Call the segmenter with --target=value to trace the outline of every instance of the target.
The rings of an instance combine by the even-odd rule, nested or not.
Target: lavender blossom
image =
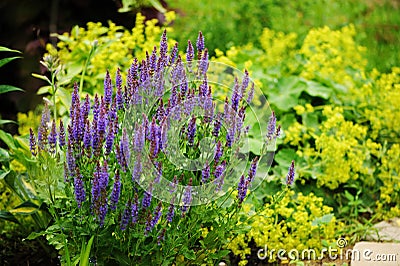
[[[83,202],[85,201],[86,195],[84,187],[84,183],[82,179],[83,178],[78,169],[76,169],[77,173],[77,175],[74,180],[74,188],[76,203],[77,201],[78,208],[81,208]]]
[[[142,208],[144,209],[148,209],[146,208],[150,207],[152,198],[152,191],[151,193],[152,188],[150,184],[150,186],[149,191],[145,191],[144,194],[142,202]]]
[[[157,237],[157,245],[161,246],[159,245],[161,245],[161,241],[162,243],[165,239],[166,228],[163,228],[159,233]]]
[[[249,82],[249,73],[246,68],[245,73],[245,74],[242,81],[241,88],[241,94],[243,95],[245,91],[248,86]]]
[[[175,196],[171,199],[170,204],[168,210],[167,216],[166,218],[169,223],[171,223],[173,219],[175,212],[175,205],[174,207]]]
[[[59,144],[60,148],[63,148],[65,145],[66,144],[65,139],[65,130],[64,125],[62,121],[63,120],[60,120],[59,129]]]
[[[293,184],[295,175],[295,163],[293,159],[289,168],[288,173],[286,177],[286,185],[290,186],[291,185]]]
[[[223,152],[222,145],[221,141],[218,141],[215,149],[214,162],[216,164],[218,164],[220,159],[222,156]]]
[[[98,219],[99,219],[99,226],[102,227],[104,226],[104,222],[108,209],[107,198],[104,198],[104,203],[103,201],[101,206],[100,204]]]
[[[196,131],[196,117],[193,115],[190,121],[189,121],[187,129],[188,143],[189,146],[193,146],[194,142],[194,138]]]
[[[166,66],[167,62],[167,56],[168,46],[167,41],[166,30],[164,30],[164,31],[161,38],[160,45],[160,56],[159,60],[161,60],[163,66]]]
[[[88,155],[89,155],[89,150],[92,145],[92,136],[91,131],[90,124],[89,120],[86,120],[85,128],[84,133],[83,141],[84,147]]]
[[[219,113],[216,116],[215,120],[214,118],[214,127],[212,133],[212,135],[216,138],[218,138],[222,124],[222,115],[223,114]]]
[[[192,178],[190,178],[189,182],[185,189],[182,202],[183,202],[183,206],[181,206],[182,217],[185,216],[186,211],[187,213],[188,208],[190,205],[192,201]]]
[[[175,61],[178,57],[178,43],[175,43],[174,47],[172,49],[169,59],[169,65],[170,65],[174,64]]]
[[[208,49],[206,48],[199,62],[198,71],[199,69],[199,74],[205,76],[209,66],[208,57]]]
[[[106,104],[107,108],[111,104],[112,100],[113,89],[112,86],[112,81],[108,70],[107,70],[104,82],[104,100]]]
[[[135,127],[134,144],[133,150],[138,153],[141,152],[144,146],[145,140],[145,130],[143,125],[140,125],[136,124]]]
[[[73,117],[74,117],[74,108],[78,105],[80,105],[79,90],[79,88],[77,82],[74,82],[74,86],[71,101],[70,112],[70,116]]]
[[[194,51],[193,46],[190,40],[188,40],[188,44],[186,52],[186,61],[188,65],[189,71],[190,72],[192,72],[192,62],[194,58]]]
[[[116,122],[111,122],[112,124],[108,127],[108,131],[106,139],[106,150],[104,154],[107,155],[109,155],[111,152],[114,142],[115,135],[114,132],[114,127],[111,125]]]
[[[198,53],[200,53],[201,55],[201,53],[205,48],[204,37],[201,31],[199,31],[199,32],[196,44],[197,49]]]
[[[33,156],[36,156],[37,154],[36,139],[33,131],[31,127],[30,129],[30,150]]]
[[[123,232],[126,229],[129,223],[131,215],[130,211],[131,209],[131,203],[129,202],[127,202],[121,219],[120,228]]]
[[[157,65],[157,48],[158,47],[154,46],[152,53],[149,59],[148,65],[149,67],[149,71],[150,69],[151,73],[154,73],[156,71]]]
[[[249,184],[249,180],[245,180],[245,179],[244,175],[242,175],[239,182],[238,187],[238,196],[237,194],[238,202],[239,206],[240,206],[244,199],[247,193],[248,188]]]
[[[226,165],[226,161],[223,161],[222,163],[215,168],[214,174],[215,180],[214,178],[214,183],[218,185],[217,186],[216,191],[220,191],[224,182],[224,173]]]
[[[126,128],[123,128],[122,133],[122,137],[120,141],[120,145],[121,153],[124,157],[125,162],[129,162],[130,160],[130,156],[129,141],[129,137],[128,137]]]
[[[202,176],[201,183],[205,184],[206,183],[210,176],[210,166],[206,161],[206,163],[203,169],[202,170]]]
[[[251,87],[248,93],[247,100],[246,100],[249,105],[252,101],[254,97],[254,82],[252,82]]]
[[[173,180],[170,184],[170,188],[172,189],[169,190],[170,194],[171,194],[175,193],[177,189],[178,181],[177,176],[174,176]]]
[[[267,141],[271,141],[277,137],[275,137],[276,129],[276,117],[274,112],[273,110],[269,120],[267,128],[267,136],[266,134]]]
[[[75,162],[75,158],[73,154],[72,147],[72,143],[71,145],[70,138],[68,141],[66,157],[69,173],[72,178],[74,175],[75,170],[76,166]]]
[[[55,154],[56,150],[57,139],[56,124],[54,119],[52,122],[51,129],[50,133],[48,137],[48,142],[50,146],[49,152],[53,154]]]
[[[99,99],[97,93],[95,95],[93,107],[92,106],[93,112],[93,121],[96,121],[97,122],[99,117],[100,111],[100,104]]]
[[[233,94],[231,100],[231,108],[236,112],[238,109],[239,103],[241,99],[242,96],[241,95],[240,87],[239,86],[237,77],[235,77],[234,87]]]
[[[134,200],[131,205],[131,215],[132,223],[135,224],[138,220],[139,208],[138,197],[136,193],[134,199]]]
[[[162,175],[162,162],[154,162],[154,169],[155,167],[154,173],[155,177],[154,179],[154,183],[159,183]]]
[[[161,216],[162,212],[161,213],[162,207],[162,203],[160,202],[157,206],[154,212],[153,213],[152,218],[148,224],[146,226],[145,231],[146,236],[147,234],[147,233],[151,231],[155,226],[158,222]]]
[[[248,174],[248,177],[250,182],[253,181],[254,177],[255,177],[258,165],[258,159],[260,158],[256,157],[252,160]]]
[[[117,143],[115,146],[116,152],[115,151],[117,161],[123,172],[126,172],[128,164],[128,163],[125,159],[125,157],[122,152],[120,147]]]
[[[38,146],[39,150],[44,150],[46,149],[46,145],[48,141],[48,137],[49,131],[48,124],[50,120],[50,114],[47,103],[45,103],[44,108],[42,112],[42,115],[40,125],[38,131]]]
[[[110,201],[110,208],[111,210],[115,210],[117,206],[118,200],[119,202],[120,192],[121,187],[119,171],[117,170],[114,177],[114,183]]]

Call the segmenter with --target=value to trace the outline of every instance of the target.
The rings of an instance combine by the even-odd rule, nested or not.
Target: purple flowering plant
[[[259,130],[254,130],[246,122],[245,117],[257,117],[251,110],[251,100],[256,96],[254,84],[246,70],[241,79],[235,76],[231,85],[232,93],[216,95],[222,85],[209,79],[208,74],[213,71],[201,31],[194,48],[189,40],[185,53],[179,53],[178,46],[168,47],[165,30],[159,48],[155,47],[143,60],[135,59],[127,71],[125,84],[119,69],[115,74],[115,83],[107,71],[104,81],[104,94],[81,97],[78,84],[74,85],[68,121],[51,121],[50,112],[45,108],[40,126],[36,135],[30,130],[30,147],[33,159],[44,165],[54,162],[45,174],[64,173],[50,182],[46,196],[54,222],[44,233],[61,249],[62,259],[68,265],[80,258],[81,247],[91,239],[91,259],[100,265],[119,264],[167,265],[180,262],[191,263],[218,262],[230,253],[226,248],[227,241],[244,230],[238,225],[240,209],[250,190],[255,189],[264,177],[272,161],[273,152],[270,148],[280,133],[280,126],[276,127],[276,116],[271,111],[265,125],[266,134],[262,133],[262,123],[257,123]],[[257,154],[248,151],[252,137],[261,139],[262,143]],[[294,182],[294,163],[287,178],[288,185]],[[257,173],[260,166],[264,172]]]

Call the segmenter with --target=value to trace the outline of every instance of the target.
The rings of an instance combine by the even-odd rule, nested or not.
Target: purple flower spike
[[[117,89],[116,94],[116,100],[117,110],[119,110],[123,109],[124,105],[124,99],[122,87],[122,79],[119,67],[117,70],[116,79],[116,85]]]
[[[49,131],[48,124],[50,121],[50,112],[47,103],[45,103],[44,108],[42,112],[42,115],[40,125],[38,131],[38,146],[39,150],[44,150],[46,149],[46,145],[48,141],[48,137]]]
[[[79,91],[79,87],[76,81],[74,84],[74,86],[72,95],[70,111],[70,116],[73,117],[74,117],[74,108],[78,105],[80,105]]]
[[[111,210],[115,210],[117,206],[118,200],[119,202],[121,184],[120,182],[120,178],[119,171],[117,170],[114,177],[114,183],[112,192],[111,197],[110,208]]]
[[[86,196],[84,187],[84,183],[82,179],[82,175],[80,174],[78,169],[76,169],[77,173],[77,175],[74,180],[74,186],[75,198],[79,209],[80,207],[81,209],[82,204],[85,200]]]
[[[266,134],[267,143],[268,143],[274,140],[279,136],[280,132],[280,126],[276,127],[276,117],[274,112],[273,110],[269,120],[267,128],[267,136]]]
[[[178,43],[175,43],[174,47],[172,49],[169,59],[169,65],[170,65],[174,64],[178,56]]]
[[[215,168],[214,177],[215,177],[214,182],[217,186],[216,191],[220,191],[224,182],[224,173],[226,165],[226,161],[223,161],[222,163]]]
[[[132,179],[134,182],[138,182],[142,173],[142,163],[140,155],[138,154],[134,164],[134,167],[132,175]]]
[[[214,127],[212,133],[213,136],[217,138],[218,138],[222,124],[222,115],[223,114],[219,113],[216,116],[215,120],[214,118]]]
[[[114,142],[115,135],[114,130],[114,126],[112,125],[116,122],[114,120],[110,125],[108,129],[108,133],[107,133],[105,146],[106,150],[105,151],[105,155],[109,155],[111,152]]]
[[[126,229],[129,223],[131,216],[131,204],[129,201],[126,205],[121,219],[120,228],[123,232]]]
[[[246,68],[245,73],[245,74],[242,81],[241,90],[241,94],[243,95],[245,91],[248,86],[249,82],[249,74]]]
[[[151,191],[152,189],[150,184],[149,192],[147,191],[144,192],[144,196],[142,202],[142,208],[144,209],[148,209],[146,208],[150,207],[152,198],[152,193]]]
[[[249,180],[245,180],[245,179],[244,175],[242,175],[239,182],[238,187],[238,196],[237,194],[238,202],[239,206],[240,206],[246,196],[249,184]]]
[[[73,154],[72,145],[69,138],[67,148],[67,151],[66,156],[69,173],[71,177],[73,177],[75,172],[76,165],[75,162],[75,158]]]
[[[106,104],[107,107],[111,104],[112,100],[113,89],[112,88],[112,81],[108,70],[107,69],[106,76],[104,82],[104,100]]]
[[[104,222],[108,209],[107,198],[104,198],[104,203],[103,201],[101,206],[100,204],[98,219],[99,217],[99,226],[102,227],[104,226]]]
[[[63,120],[60,120],[59,129],[59,144],[60,148],[64,147],[66,143],[65,140],[65,130],[64,125],[62,121]]]
[[[207,71],[209,66],[208,57],[208,49],[206,48],[201,58],[200,59],[198,68],[200,75],[205,75]]]
[[[56,128],[56,124],[54,120],[52,122],[51,129],[50,133],[48,137],[48,141],[50,146],[49,152],[53,154],[55,154],[56,150],[57,136]]]
[[[162,212],[162,203],[160,202],[157,206],[152,216],[152,220],[151,218],[150,223],[148,223],[145,229],[145,233],[147,236],[147,233],[151,231],[155,226],[158,222],[161,216]]]
[[[207,162],[202,170],[202,178],[201,183],[205,184],[208,180],[210,176],[210,166]]]
[[[204,37],[201,31],[200,31],[198,35],[197,41],[196,44],[197,49],[198,53],[200,53],[201,55],[201,53],[205,48]]]
[[[164,67],[166,64],[166,57],[168,49],[167,38],[167,34],[165,29],[164,31],[161,38],[160,45],[160,58],[164,60]]]
[[[192,60],[193,62],[194,56],[194,49],[192,44],[190,40],[188,40],[188,46],[186,52],[186,60],[188,64],[189,70],[191,73]]]
[[[254,96],[254,82],[252,82],[250,90],[249,89],[247,100],[246,100],[249,105],[252,101]]]
[[[129,143],[129,139],[126,128],[123,128],[122,133],[122,137],[120,143],[120,148],[125,161],[128,162],[130,161],[130,154]]]
[[[235,111],[239,110],[238,109],[239,103],[241,99],[241,93],[240,88],[239,86],[237,77],[235,77],[235,83],[233,93],[231,100],[231,108]]]
[[[290,186],[291,185],[293,184],[295,175],[295,163],[293,159],[289,168],[288,173],[286,177],[286,185]]]
[[[138,197],[136,193],[134,199],[134,200],[131,205],[131,213],[132,223],[134,224],[138,221],[139,207]]]
[[[36,144],[36,139],[33,131],[31,127],[30,130],[30,150],[33,156],[36,156],[37,155]]]
[[[181,206],[182,217],[185,216],[186,211],[187,213],[188,208],[190,205],[192,201],[192,178],[190,178],[189,182],[185,189],[182,202],[183,202],[183,206]]]
[[[167,218],[166,218],[169,223],[171,223],[173,219],[175,212],[175,207],[174,205],[175,197],[173,197],[170,202],[169,208],[168,209]]]
[[[85,147],[86,151],[88,151],[92,144],[92,134],[90,126],[90,123],[87,119],[86,122],[84,134],[83,141],[84,145],[84,149]]]
[[[145,130],[143,126],[144,125],[140,125],[136,124],[135,128],[134,143],[134,148],[133,146],[134,151],[138,153],[141,152],[144,146],[145,140]]]
[[[221,141],[218,141],[215,149],[214,162],[216,164],[218,164],[221,157],[223,153],[222,145]]]
[[[258,159],[260,158],[256,157],[252,160],[248,174],[249,181],[252,182],[256,174],[257,169],[258,165]]]
[[[194,142],[194,138],[196,131],[196,116],[195,118],[194,114],[189,122],[187,129],[188,143],[189,146],[193,146]]]

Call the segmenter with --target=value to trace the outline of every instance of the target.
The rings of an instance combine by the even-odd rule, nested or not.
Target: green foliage
[[[219,2],[211,1],[175,0],[169,2],[172,7],[178,9],[183,15],[177,17],[175,24],[176,34],[175,38],[180,42],[185,41],[189,36],[193,36],[199,29],[209,29],[206,36],[208,40],[212,40],[209,47],[212,52],[217,48],[224,51],[234,46],[242,46],[252,42],[259,47],[257,40],[263,28],[267,27],[277,32],[294,33],[302,40],[306,37],[311,29],[327,26],[336,31],[347,24],[354,24],[358,33],[356,37],[357,43],[367,47],[369,52],[365,57],[369,61],[368,69],[377,68],[381,71],[387,72],[399,62],[400,56],[397,47],[400,40],[400,33],[397,27],[400,23],[399,6],[395,1],[388,0],[380,1],[365,1],[355,0],[338,2],[334,0],[314,1],[310,0],[294,1],[287,0],[279,1],[270,0],[252,1],[229,1]]]

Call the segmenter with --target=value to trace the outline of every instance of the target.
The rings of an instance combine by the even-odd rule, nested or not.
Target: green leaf
[[[13,222],[19,224],[19,222],[12,213],[8,212],[9,211],[4,211],[0,210],[0,219],[1,219]]]
[[[37,91],[37,95],[40,95],[49,93],[52,87],[50,86],[44,86],[38,89],[40,90]]]
[[[39,206],[35,204],[30,201],[27,201],[23,203],[13,209],[9,211],[14,214],[26,215],[30,215],[38,211],[39,207]]]
[[[15,121],[11,120],[1,120],[0,118],[0,125],[7,124],[8,123],[12,123],[17,124]]]
[[[0,94],[1,94],[14,91],[20,91],[24,92],[25,91],[17,87],[10,85],[0,85]]]
[[[321,217],[315,218],[312,222],[312,226],[318,226],[330,223],[332,219],[335,216],[331,213],[329,214],[327,214]]]
[[[16,59],[22,58],[18,56],[19,57],[12,57],[4,58],[0,60],[0,67],[1,67],[10,62]]]
[[[10,52],[23,53],[17,50],[15,50],[2,46],[0,46],[0,52]]]
[[[190,260],[195,260],[196,258],[194,250],[190,250],[186,247],[185,247],[182,249],[182,253],[184,257]]]
[[[296,150],[290,149],[282,149],[278,151],[274,158],[274,159],[279,165],[288,166],[290,165],[292,160],[297,160],[295,159],[299,157],[298,156],[295,151]]]
[[[47,84],[51,84],[51,82],[46,76],[34,73],[32,73],[33,78],[34,77],[45,81],[49,83]]]
[[[8,150],[1,148],[0,149],[0,162],[7,161],[11,158],[10,157]]]
[[[228,250],[222,250],[218,252],[213,254],[210,254],[210,258],[215,259],[220,259],[225,257],[232,251]]]
[[[85,266],[89,265],[89,260],[91,248],[94,238],[94,234],[90,239],[86,247],[82,246],[82,251],[85,250],[83,251],[85,252],[81,252],[80,261],[80,266]]]
[[[8,171],[0,170],[0,180],[4,179],[10,172],[10,170]]]
[[[316,97],[320,97],[324,99],[329,99],[332,93],[332,90],[329,88],[325,86],[320,83],[313,81],[307,81],[307,83],[306,92],[310,95]]]
[[[2,130],[0,130],[0,139],[12,150],[16,150],[17,148],[16,146],[13,138],[12,135]]]
[[[29,236],[24,239],[28,240],[33,240],[37,238],[38,237],[45,235],[47,233],[44,231],[40,231],[42,232],[32,232],[28,235]]]
[[[292,76],[288,77],[282,78],[277,82],[276,87],[271,90],[266,92],[268,97],[268,101],[279,109],[283,111],[288,111],[292,108],[298,104],[298,100],[301,94],[306,88],[306,82],[301,81],[299,77]]]

